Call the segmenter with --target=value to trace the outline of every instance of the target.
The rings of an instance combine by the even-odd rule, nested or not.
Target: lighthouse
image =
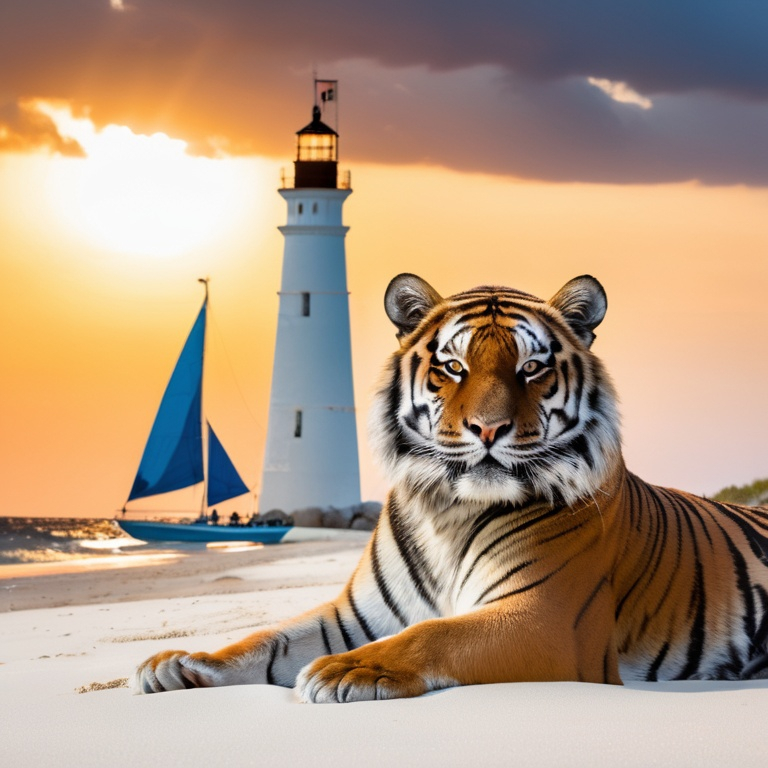
[[[289,512],[309,506],[346,507],[360,502],[359,463],[353,385],[345,244],[348,227],[343,225],[342,208],[351,191],[349,175],[338,172],[338,132],[327,124],[326,112],[337,111],[337,82],[316,80],[312,121],[297,133],[293,180],[284,178],[279,193],[287,204],[287,223],[279,228],[284,237],[284,247],[276,344],[271,389],[266,449],[259,509],[263,513],[276,508]]]

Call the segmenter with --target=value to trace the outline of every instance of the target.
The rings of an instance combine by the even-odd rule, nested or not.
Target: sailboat
[[[203,417],[203,378],[208,297],[208,279],[200,279],[205,286],[205,299],[176,364],[163,396],[148,439],[126,505],[134,500],[184,489],[204,482],[204,506],[198,521],[192,524],[131,520],[125,519],[126,506],[117,524],[129,535],[145,541],[252,541],[270,543],[281,541],[291,526],[242,526],[210,524],[204,512],[205,506],[209,507],[250,492],[210,424]],[[203,421],[207,429],[207,466],[204,460]]]

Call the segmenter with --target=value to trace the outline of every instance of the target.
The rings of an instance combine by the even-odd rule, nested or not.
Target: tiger
[[[481,286],[443,299],[422,277],[403,273],[392,280],[385,293],[385,311],[396,328],[400,347],[391,355],[374,398],[370,421],[371,445],[391,478],[391,489],[361,560],[338,598],[213,653],[172,650],[156,654],[139,666],[134,679],[139,692],[251,683],[294,687],[303,702],[344,702],[412,697],[454,686],[508,682],[567,681],[614,684],[635,681],[761,678],[768,674],[768,508],[736,506],[653,485],[628,472],[622,456],[616,392],[603,365],[590,348],[608,307],[605,289],[587,274],[567,282],[548,302],[509,287]]]

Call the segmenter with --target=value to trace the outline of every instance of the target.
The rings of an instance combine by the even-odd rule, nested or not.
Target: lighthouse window
[[[295,413],[295,422],[294,437],[301,437],[302,433],[302,411],[298,409]]]
[[[312,209],[312,213],[315,214],[318,212],[318,205],[317,203],[313,203]]]
[[[310,293],[304,292],[302,295],[302,316],[306,317],[310,316]]]
[[[298,213],[299,215],[303,214],[303,203],[298,203]]]

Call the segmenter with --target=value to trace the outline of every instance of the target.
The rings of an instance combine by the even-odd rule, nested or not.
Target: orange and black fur
[[[622,458],[614,390],[601,364],[589,349],[608,305],[601,285],[588,275],[572,280],[548,302],[509,288],[481,287],[444,299],[415,275],[400,275],[391,282],[385,298],[387,313],[397,327],[401,345],[388,364],[371,419],[373,441],[394,483],[366,552],[339,598],[215,653],[164,652],[150,658],[137,669],[137,687],[146,693],[197,686],[261,683],[295,686],[304,701],[348,701],[412,696],[447,686],[510,681],[588,681],[620,684],[623,680],[732,679],[762,676],[768,667],[768,510],[717,503],[674,490],[649,485],[627,471]]]

